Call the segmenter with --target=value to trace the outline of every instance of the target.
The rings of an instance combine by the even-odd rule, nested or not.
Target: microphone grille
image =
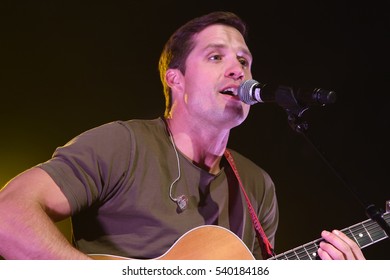
[[[244,81],[239,87],[238,90],[238,96],[240,99],[240,100],[249,105],[252,105],[258,102],[258,101],[253,98],[251,94],[252,87],[259,83],[255,80],[251,79],[252,80],[248,80]]]

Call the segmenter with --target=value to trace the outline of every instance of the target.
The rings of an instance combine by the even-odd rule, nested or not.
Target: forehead
[[[244,38],[238,30],[233,27],[221,24],[216,24],[207,27],[203,30],[194,36],[195,48],[201,50],[206,49],[211,46],[217,46],[233,48],[237,51],[244,52],[250,54],[248,46],[247,46]]]

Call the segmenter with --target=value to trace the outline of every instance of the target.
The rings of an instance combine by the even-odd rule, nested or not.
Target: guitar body
[[[159,260],[253,260],[255,259],[250,251],[240,238],[227,229],[219,226],[206,225],[192,229],[179,238],[167,252],[156,259]],[[368,219],[360,223],[351,226],[342,230],[348,237],[355,241],[360,248],[364,248],[380,241],[388,238],[386,233],[379,224],[370,219]],[[318,258],[317,252],[320,242],[324,239],[320,238],[311,242],[307,243],[296,248],[269,258],[269,260],[312,260]],[[90,255],[93,259],[106,260],[129,260],[129,258],[111,255],[97,254]],[[390,208],[382,215],[383,221],[390,226]],[[389,200],[386,205],[390,205]]]
[[[176,241],[168,251],[159,257],[155,258],[157,260],[253,260],[255,259],[251,252],[239,237],[227,229],[219,226],[211,225],[207,225],[197,227],[187,232]],[[90,257],[97,260],[130,260],[127,258],[113,255],[99,254],[90,254]]]

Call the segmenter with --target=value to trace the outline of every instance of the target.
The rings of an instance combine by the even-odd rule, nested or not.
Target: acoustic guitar
[[[187,232],[176,241],[167,252],[154,259],[159,260],[253,260],[255,259],[251,252],[239,237],[229,230],[220,226],[210,225],[203,225],[195,228]],[[341,231],[358,244],[362,249],[387,238],[387,233],[374,221],[370,219],[358,223],[342,230]],[[269,260],[311,260],[318,259],[317,252],[320,242],[324,239],[320,238],[296,248],[280,254],[268,259]],[[132,258],[103,254],[89,254],[93,259],[100,260],[129,260]],[[387,224],[390,225],[390,213],[388,212],[382,215]]]

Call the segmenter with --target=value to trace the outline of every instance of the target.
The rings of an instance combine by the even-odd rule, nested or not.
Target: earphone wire
[[[181,175],[180,165],[180,161],[177,149],[173,138],[168,126],[167,126],[169,134],[170,139],[176,156],[177,161],[178,175],[176,179],[172,182],[169,188],[169,196],[172,201],[177,203],[177,198],[174,198],[172,195],[172,190],[175,183],[180,179]]]

